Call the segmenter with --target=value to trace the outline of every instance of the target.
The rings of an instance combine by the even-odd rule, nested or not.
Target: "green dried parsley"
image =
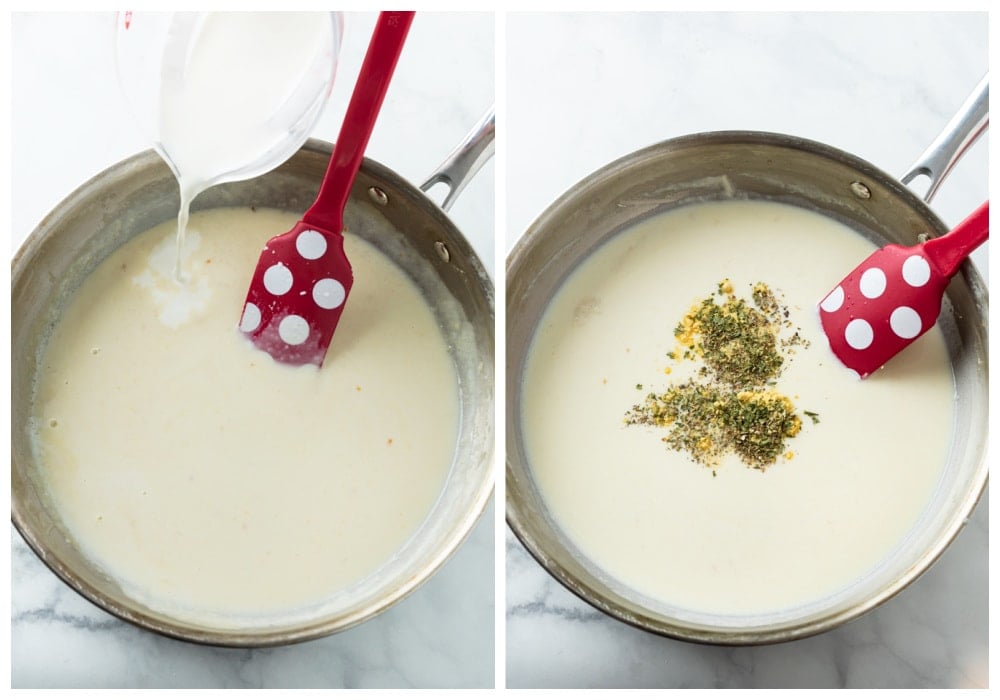
[[[781,455],[792,456],[786,449],[786,441],[801,431],[802,423],[790,399],[772,388],[793,347],[806,344],[797,330],[789,337],[782,339],[780,334],[791,327],[788,310],[766,284],[758,283],[752,286],[751,302],[737,297],[728,279],[719,283],[715,294],[694,305],[673,330],[680,347],[667,355],[674,361],[689,360],[700,361],[699,379],[672,386],[664,393],[649,393],[643,403],[635,405],[626,415],[625,422],[630,425],[640,424],[668,428],[668,434],[662,440],[673,449],[687,453],[698,463],[715,468],[726,454],[733,453],[750,467],[763,470]],[[817,413],[804,412],[817,424]]]
[[[802,424],[788,398],[774,391],[736,391],[695,382],[687,382],[670,388],[663,394],[650,393],[643,404],[634,406],[626,416],[626,423],[670,427],[669,434],[662,440],[672,448],[689,453],[695,461],[708,466],[716,466],[726,453],[734,452],[749,466],[763,470],[785,451],[785,440],[799,433]]]

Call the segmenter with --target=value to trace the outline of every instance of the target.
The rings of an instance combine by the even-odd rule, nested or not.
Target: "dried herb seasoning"
[[[670,387],[663,393],[648,393],[643,403],[634,405],[626,414],[625,422],[630,425],[650,425],[669,429],[664,442],[673,449],[688,453],[693,461],[715,468],[726,454],[733,453],[749,466],[763,471],[782,455],[790,457],[785,441],[801,431],[802,422],[789,398],[775,390],[773,386],[793,348],[807,344],[796,329],[786,338],[781,335],[792,328],[787,308],[766,284],[758,283],[752,286],[750,301],[737,297],[729,280],[722,280],[713,295],[695,304],[674,328],[679,347],[667,355],[676,362],[691,360],[701,363],[696,378]],[[818,423],[818,414],[805,411],[814,423]]]
[[[673,449],[689,453],[694,460],[707,466],[716,466],[726,453],[734,452],[746,465],[763,470],[785,452],[785,440],[800,432],[802,424],[789,398],[774,391],[734,391],[712,385],[687,382],[671,388],[662,394],[649,393],[644,403],[634,406],[626,417],[626,423],[651,425],[671,428],[664,440]]]

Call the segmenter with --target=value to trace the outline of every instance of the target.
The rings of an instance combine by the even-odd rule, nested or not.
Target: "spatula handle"
[[[989,238],[989,201],[983,204],[951,231],[945,235],[927,242],[923,246],[925,255],[945,277],[950,278],[970,253]]]
[[[359,79],[345,114],[344,120],[316,201],[303,216],[303,221],[321,228],[339,233],[342,226],[343,211],[366,148],[415,13],[411,12],[381,12],[359,74]]]

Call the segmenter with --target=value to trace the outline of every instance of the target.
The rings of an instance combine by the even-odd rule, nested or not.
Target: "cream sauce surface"
[[[840,223],[799,208],[769,202],[721,202],[687,206],[646,220],[603,245],[569,276],[547,309],[534,336],[522,382],[522,417],[529,464],[550,513],[580,550],[611,577],[657,601],[709,614],[765,614],[812,602],[857,581],[902,541],[930,499],[944,468],[953,431],[954,387],[943,335],[937,326],[867,380],[859,380],[833,357],[819,323],[816,304],[875,247]],[[651,391],[661,393],[695,365],[672,362],[666,354],[676,348],[673,329],[691,305],[712,294],[727,276],[739,296],[749,299],[751,285],[761,280],[784,295],[792,320],[812,344],[789,359],[775,389],[791,398],[798,412],[817,412],[818,424],[803,415],[803,430],[787,444],[793,454],[761,473],[730,457],[714,472],[661,443],[666,429],[623,425],[624,414]]]
[[[175,224],[170,221],[140,235],[112,254],[89,276],[65,310],[51,338],[36,382],[34,443],[48,489],[69,531],[91,557],[151,606],[184,617],[261,615],[311,605],[375,572],[415,533],[440,494],[453,458],[458,428],[458,387],[453,362],[431,309],[409,277],[372,246],[348,233],[345,246],[357,280],[323,368],[282,366],[252,345],[236,328],[252,270],[264,241],[294,226],[296,215],[271,210],[219,209],[194,214],[183,254],[189,281],[181,285],[173,279]]]

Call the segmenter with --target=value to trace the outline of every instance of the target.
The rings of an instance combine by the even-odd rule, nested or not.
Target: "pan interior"
[[[346,226],[389,258],[414,282],[433,310],[447,343],[459,381],[460,432],[445,487],[423,525],[394,557],[370,577],[314,607],[232,628],[217,620],[209,624],[174,620],[129,597],[115,581],[80,555],[39,483],[27,441],[33,379],[48,336],[67,300],[95,266],[132,236],[176,216],[178,202],[176,184],[166,167],[150,152],[111,168],[69,197],[39,227],[15,258],[12,306],[15,312],[13,377],[13,518],[30,545],[57,574],[97,603],[121,617],[164,633],[196,641],[244,646],[299,641],[348,627],[391,605],[429,577],[457,547],[478,519],[492,488],[493,364],[492,287],[474,252],[440,210],[388,169],[366,160],[355,184],[345,216]],[[312,141],[280,169],[255,180],[218,186],[203,193],[195,202],[193,210],[249,205],[301,212],[312,202],[329,157],[329,145]],[[367,194],[376,186],[386,195],[381,204]],[[443,244],[451,254],[446,262],[437,251]]]
[[[985,288],[974,269],[967,265],[949,288],[939,324],[944,332],[957,390],[957,424],[969,428],[955,432],[946,469],[930,503],[908,537],[890,557],[858,585],[810,605],[761,616],[718,616],[675,607],[639,595],[587,560],[554,521],[534,482],[525,449],[521,409],[525,360],[539,320],[562,282],[598,247],[627,228],[656,214],[695,202],[758,199],[800,206],[844,223],[878,245],[888,242],[914,244],[921,235],[939,235],[947,229],[914,195],[868,164],[822,145],[778,135],[732,132],[686,137],[648,148],[610,165],[583,181],[549,208],[531,227],[508,259],[507,357],[509,366],[507,390],[507,465],[508,521],[532,554],[571,590],[598,607],[626,621],[660,633],[700,641],[750,643],[788,639],[814,633],[857,615],[898,591],[936,558],[954,535],[981,493],[985,478],[986,396]]]

